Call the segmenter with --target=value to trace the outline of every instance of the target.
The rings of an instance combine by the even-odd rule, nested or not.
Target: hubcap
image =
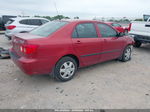
[[[126,49],[125,56],[125,60],[129,60],[131,56],[131,48],[127,48],[129,49]]]
[[[69,61],[67,62],[65,62],[60,68],[60,73],[61,77],[66,79],[69,78],[74,74],[75,70],[75,66],[73,62]]]

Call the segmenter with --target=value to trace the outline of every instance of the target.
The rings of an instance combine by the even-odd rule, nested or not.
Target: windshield
[[[58,22],[54,21],[56,22],[48,22],[48,23],[41,26],[36,29],[33,30],[29,33],[36,35],[46,37],[48,36],[62,27],[68,23],[69,22],[60,22],[56,21]]]

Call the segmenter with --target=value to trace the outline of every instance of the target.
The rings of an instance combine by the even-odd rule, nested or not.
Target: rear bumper
[[[10,50],[10,54],[11,58],[16,65],[25,73],[29,75],[37,75],[48,74],[52,71],[49,71],[52,69],[48,68],[47,70],[47,66],[45,63],[45,66],[41,66],[43,65],[42,62],[35,59],[28,59],[24,57],[20,57],[16,55],[16,54],[11,51]]]

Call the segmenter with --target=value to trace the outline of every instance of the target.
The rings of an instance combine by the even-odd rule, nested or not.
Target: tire
[[[54,78],[59,81],[64,82],[71,80],[74,76],[77,70],[77,63],[73,58],[69,57],[64,57],[58,61],[54,69]]]
[[[142,43],[139,41],[135,41],[134,47],[138,48],[141,47]]]
[[[120,61],[125,62],[130,61],[128,60],[132,60],[131,59],[132,54],[131,56],[132,53],[132,48],[130,44],[129,46],[127,46],[124,50],[122,55]]]

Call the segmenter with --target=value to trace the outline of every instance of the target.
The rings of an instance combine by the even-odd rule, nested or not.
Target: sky
[[[143,14],[150,14],[150,10],[149,6],[150,4],[150,0],[0,0],[0,15],[10,14],[13,15],[23,15],[21,14],[32,16],[37,15],[46,16],[46,15],[50,16],[54,16],[58,14],[66,16],[73,18],[73,17],[78,16],[81,18],[79,19],[92,19],[96,17],[119,17],[138,18],[142,18]]]

